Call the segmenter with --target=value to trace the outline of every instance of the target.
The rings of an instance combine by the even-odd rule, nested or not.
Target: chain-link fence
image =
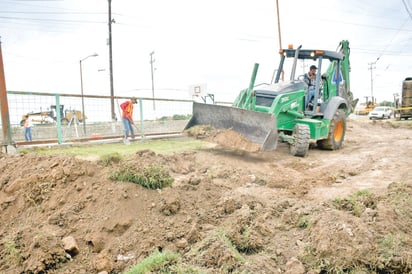
[[[16,142],[24,142],[24,116],[28,115],[33,125],[31,129],[33,140],[41,142],[53,141],[61,143],[87,139],[114,138],[123,136],[123,124],[121,118],[120,104],[129,99],[128,97],[119,97],[84,95],[19,92],[7,91],[12,140]],[[138,104],[134,105],[133,117],[136,125],[135,134],[142,137],[157,134],[166,134],[182,132],[192,112],[192,100],[159,99],[145,98],[138,98]],[[112,120],[112,102],[114,106],[115,121]]]

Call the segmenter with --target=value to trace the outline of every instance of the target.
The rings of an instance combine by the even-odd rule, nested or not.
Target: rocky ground
[[[160,155],[150,151],[137,151],[133,156],[108,163],[61,155],[47,156],[30,153],[22,155],[0,155],[0,273],[123,273],[156,251],[171,251],[180,254],[172,273],[412,273],[412,174],[411,170],[412,134],[410,123],[406,121],[383,120],[369,121],[365,117],[351,116],[348,121],[344,147],[337,151],[324,151],[312,146],[306,158],[291,157],[285,144],[279,144],[275,152],[258,152],[253,145],[240,148],[244,145],[233,134],[225,138],[220,135],[209,136],[210,148],[169,155]],[[173,179],[172,185],[161,190],[148,189],[133,183],[112,181],[109,176],[124,166],[135,167],[161,166]]]

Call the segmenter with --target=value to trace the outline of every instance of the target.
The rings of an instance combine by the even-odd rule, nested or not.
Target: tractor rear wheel
[[[338,109],[335,114],[333,118],[330,122],[330,126],[328,135],[326,139],[321,140],[317,141],[317,144],[321,149],[336,150],[341,148],[343,143],[346,131],[346,118],[345,114],[342,110]]]
[[[304,157],[307,155],[309,149],[310,135],[310,129],[308,125],[304,124],[299,124],[299,123],[294,126],[293,133],[293,141],[290,145],[289,150],[290,148],[290,152],[293,156]]]

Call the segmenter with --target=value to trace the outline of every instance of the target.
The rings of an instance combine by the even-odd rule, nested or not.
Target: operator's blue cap
[[[310,70],[315,69],[316,69],[318,68],[314,65],[312,65],[311,67],[310,65]]]

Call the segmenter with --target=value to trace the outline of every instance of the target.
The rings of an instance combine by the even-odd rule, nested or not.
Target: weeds
[[[19,154],[22,155],[28,154],[29,152],[29,150],[25,149],[21,149],[20,151],[19,149]]]
[[[341,199],[343,198],[337,198],[333,201],[336,207],[337,208],[341,210],[345,210],[349,211],[355,216],[359,217],[366,208],[376,209],[377,202],[375,196],[367,190],[359,190],[351,195],[347,198]]]
[[[246,225],[239,231],[239,235],[238,233],[229,236],[231,242],[239,252],[247,254],[252,254],[257,252],[263,248],[262,243],[256,235],[254,235],[254,232],[252,227],[248,225]]]
[[[391,199],[391,203],[395,208],[397,213],[401,215],[403,219],[409,219],[409,221],[412,217],[411,208],[412,210],[412,199],[410,185],[409,188],[406,184],[400,183],[394,183],[390,185],[390,189],[389,196]]]
[[[393,257],[399,254],[404,241],[404,236],[400,235],[389,234],[384,237],[378,241],[380,253],[384,262],[387,263],[391,261]]]
[[[20,250],[18,245],[15,240],[11,237],[6,237],[3,242],[2,245],[2,249],[0,253],[0,257],[2,257],[5,262],[9,265],[14,265],[18,264],[18,266],[21,262]]]
[[[195,263],[199,263],[207,267],[211,265],[220,269],[220,273],[232,273],[236,266],[240,264],[246,264],[248,263],[244,257],[240,253],[233,242],[229,239],[224,229],[220,228],[212,233],[201,241],[191,248],[191,250],[188,254],[189,257],[193,257]]]
[[[302,217],[299,221],[298,223],[298,227],[301,228],[309,228],[310,224],[310,221],[307,219]]]
[[[111,165],[113,163],[118,163],[121,161],[122,157],[119,152],[114,152],[114,153],[103,155],[100,158],[99,163],[106,167]]]
[[[115,172],[111,174],[110,179],[117,181],[125,181],[135,183],[149,189],[161,189],[171,185],[174,179],[169,175],[168,171],[163,168],[164,167],[159,166],[151,165],[153,166],[144,167],[141,169],[136,171],[128,166],[123,166],[120,170]]]
[[[139,263],[135,265],[129,270],[124,274],[134,274],[157,273],[172,273],[168,269],[170,266],[175,264],[180,257],[179,253],[174,253],[166,250],[166,251],[161,252],[157,250],[156,251]]]
[[[300,212],[299,214],[299,218],[297,222],[297,227],[303,229],[310,228],[311,224],[310,214],[307,212]]]

